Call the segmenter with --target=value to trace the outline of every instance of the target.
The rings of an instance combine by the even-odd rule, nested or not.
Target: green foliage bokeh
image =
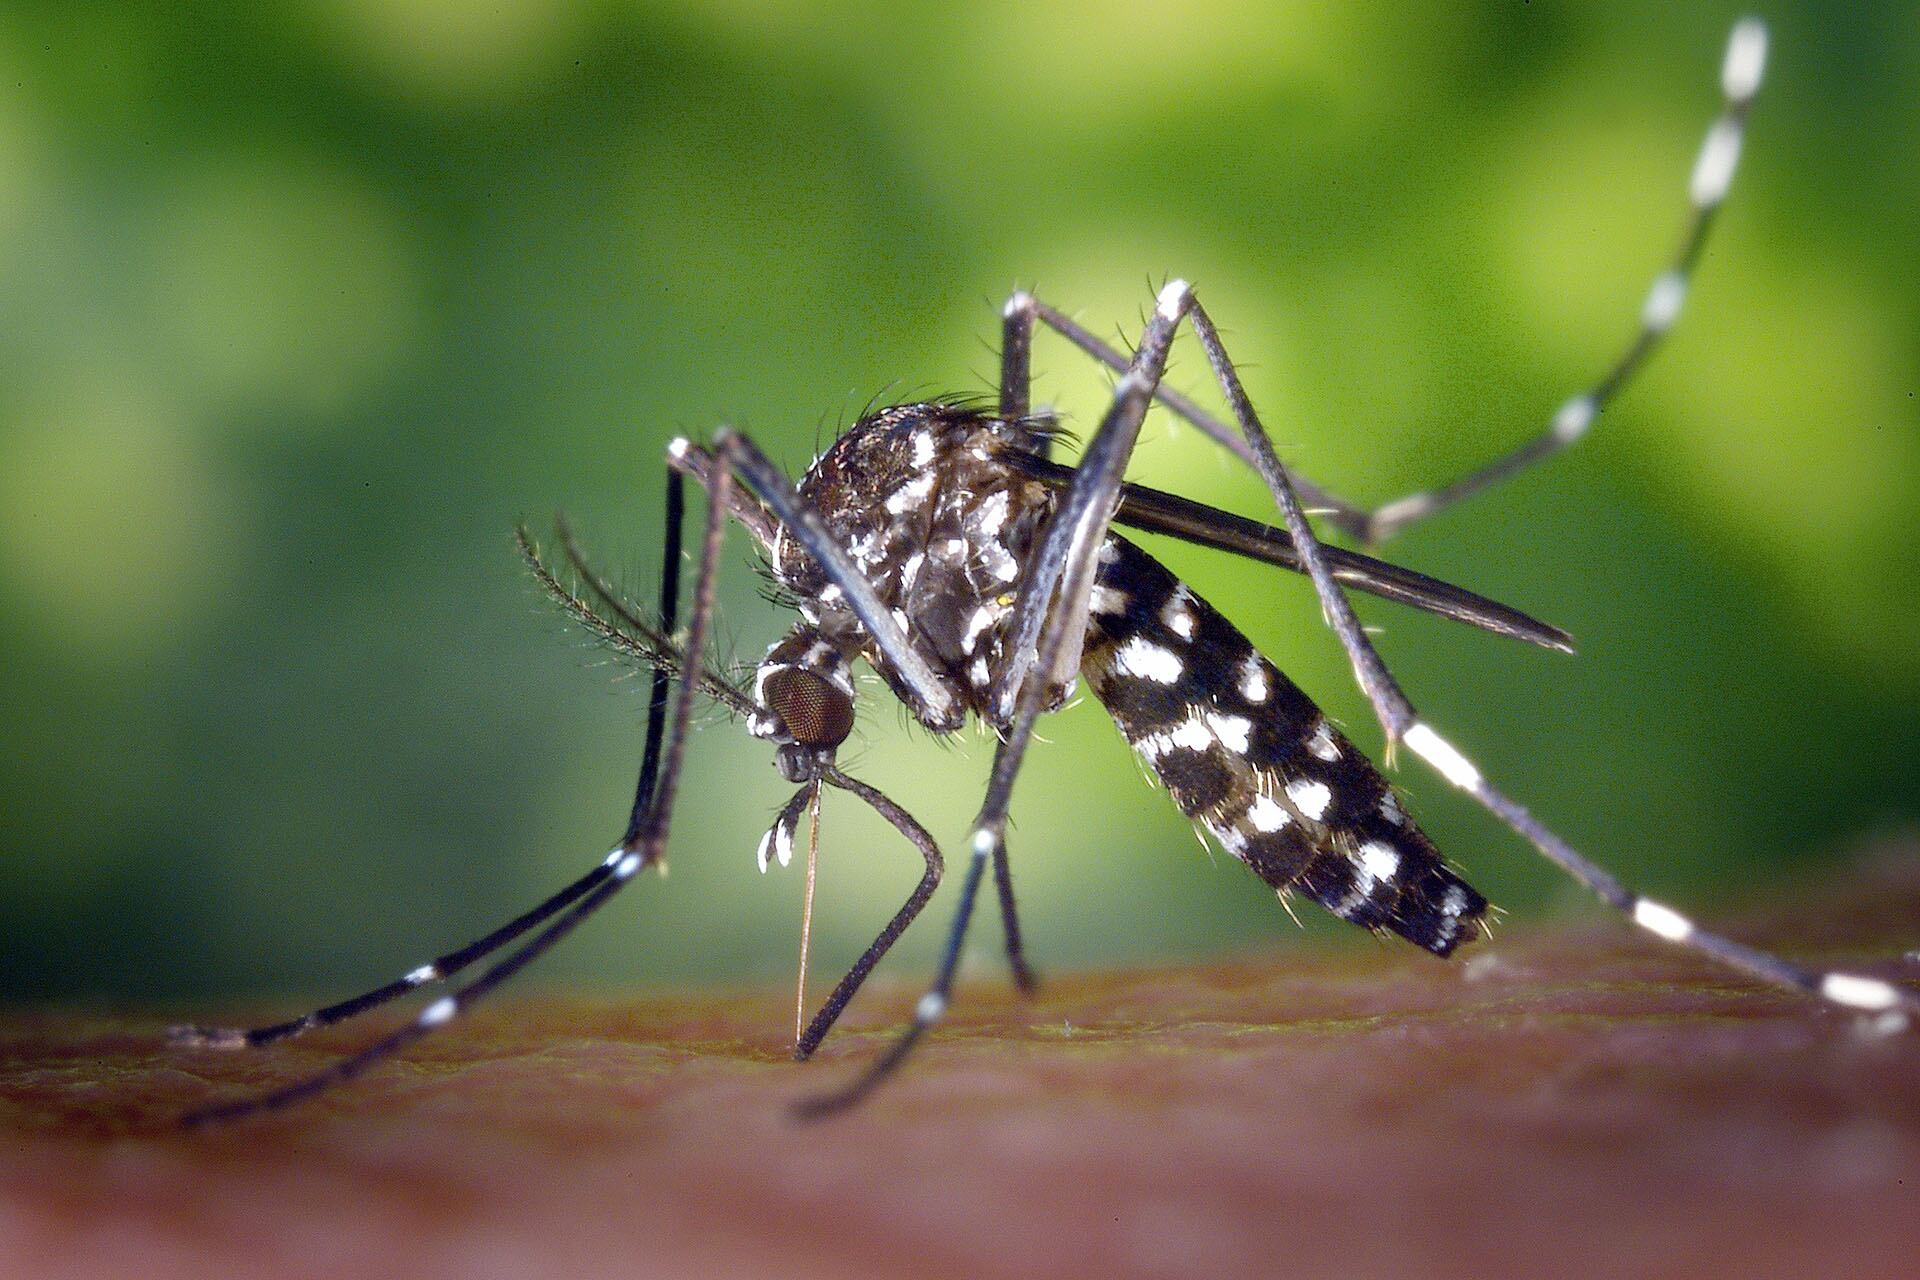
[[[564,507],[624,583],[652,589],[663,443],[734,421],[793,469],[871,400],[990,389],[1000,299],[1026,285],[1108,334],[1129,331],[1166,275],[1196,281],[1290,463],[1341,491],[1376,500],[1447,478],[1526,436],[1614,355],[1681,225],[1685,173],[1710,115],[1729,5],[975,4],[310,0],[276,5],[10,5],[0,26],[0,998],[204,996],[227,990],[345,992],[480,932],[594,862],[620,829],[638,747],[641,695],[537,598],[510,549],[513,522]],[[1574,454],[1391,544],[1396,558],[1525,607],[1577,634],[1579,658],[1536,652],[1386,607],[1362,606],[1417,702],[1514,794],[1623,876],[1711,913],[1717,894],[1791,883],[1920,810],[1920,439],[1919,18],[1910,4],[1772,6],[1774,57],[1741,172],[1673,342]],[[1194,840],[1091,703],[1051,721],[1018,790],[1013,854],[1041,966],[1302,944],[1269,893]],[[784,792],[765,747],[716,717],[696,733],[668,880],[647,880],[543,970],[547,981],[762,980],[792,972],[799,876],[753,874],[754,844]],[[1166,553],[1366,744],[1379,738],[1302,583],[1177,546]],[[849,760],[956,849],[984,778],[985,742],[935,745],[876,697]],[[817,955],[843,964],[914,883],[915,858],[845,800],[828,804]],[[1411,766],[1412,803],[1443,847],[1502,905],[1535,913],[1576,896],[1491,823]],[[1136,476],[1255,513],[1258,488],[1196,436],[1155,416]],[[1107,380],[1059,342],[1041,340],[1036,393],[1084,430],[1097,421]],[[721,631],[748,658],[785,624],[761,601],[743,539],[730,553]],[[943,897],[901,954],[925,957],[950,911]],[[1205,364],[1186,349],[1172,381],[1205,396]]]

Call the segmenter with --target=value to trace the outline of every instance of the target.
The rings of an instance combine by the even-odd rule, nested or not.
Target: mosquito
[[[796,1057],[814,1052],[873,968],[931,899],[945,868],[937,842],[900,805],[837,767],[836,754],[855,726],[855,664],[865,662],[922,727],[947,736],[977,718],[996,736],[988,786],[969,835],[960,896],[932,982],[897,1039],[850,1081],[799,1106],[810,1117],[856,1104],[897,1069],[948,1008],[960,953],[990,866],[1015,983],[1031,990],[1005,838],[1010,801],[1037,724],[1083,680],[1182,811],[1283,898],[1307,897],[1340,918],[1444,957],[1475,936],[1489,903],[1448,865],[1376,767],[1217,610],[1113,526],[1151,530],[1306,574],[1391,749],[1402,745],[1633,924],[1739,971],[1904,1028],[1920,1008],[1920,995],[1868,974],[1810,969],[1700,928],[1676,908],[1633,892],[1495,787],[1480,767],[1417,712],[1357,621],[1345,593],[1357,589],[1536,645],[1572,651],[1565,634],[1512,608],[1376,558],[1322,543],[1306,516],[1309,505],[1336,531],[1374,545],[1582,439],[1678,320],[1709,227],[1731,184],[1766,57],[1766,28],[1750,17],[1734,25],[1721,66],[1722,109],[1707,131],[1688,181],[1689,214],[1677,253],[1651,283],[1632,339],[1598,381],[1560,406],[1535,438],[1450,484],[1366,509],[1283,467],[1207,311],[1184,280],[1164,285],[1132,351],[1120,351],[1027,291],[1004,305],[998,400],[990,407],[946,400],[896,405],[861,417],[793,483],[744,433],[722,428],[705,447],[681,438],[669,444],[661,601],[650,618],[605,584],[563,527],[560,546],[580,586],[570,587],[522,530],[521,546],[539,580],[581,624],[653,672],[642,764],[627,830],[597,866],[528,913],[386,985],[294,1020],[251,1029],[179,1028],[178,1041],[223,1049],[261,1046],[346,1019],[453,976],[518,942],[477,977],[427,1005],[409,1022],[322,1072],[268,1094],[199,1110],[192,1121],[231,1119],[292,1102],[355,1075],[451,1020],[559,941],[663,855],[668,836],[696,699],[713,698],[773,746],[778,770],[798,788],[760,842],[759,863],[791,858],[803,816],[816,820],[823,787],[847,792],[875,809],[921,854],[926,871],[905,903],[796,1036]],[[1282,521],[1269,526],[1123,479],[1149,406],[1157,402],[1256,470]],[[797,620],[742,683],[705,659],[723,541],[731,522],[744,527]],[[1075,467],[1053,461],[1054,419],[1030,406],[1030,348],[1044,326],[1117,373],[1110,404]],[[1173,339],[1184,325],[1200,345],[1232,419],[1225,422],[1161,383]],[[707,507],[687,625],[677,629],[686,481],[706,491]]]

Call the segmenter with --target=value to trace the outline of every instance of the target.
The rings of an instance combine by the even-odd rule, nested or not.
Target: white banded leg
[[[1768,982],[1789,987],[1846,1008],[1881,1015],[1879,1025],[1888,1030],[1904,1030],[1920,1010],[1920,994],[1876,977],[1840,971],[1810,969],[1702,929],[1673,907],[1630,891],[1609,873],[1580,854],[1522,807],[1494,788],[1473,762],[1424,721],[1417,721],[1402,738],[1407,748],[1530,842],[1547,859],[1642,928],[1670,942],[1696,949],[1731,967]]]
[[[532,909],[462,948],[448,952],[392,981],[347,1000],[324,1006],[292,1020],[250,1028],[187,1025],[168,1028],[169,1042],[182,1047],[231,1050],[265,1046],[353,1018],[430,985],[441,983],[486,956],[502,948],[592,892],[613,875],[624,851],[618,847],[594,869]]]
[[[1413,493],[1370,509],[1295,473],[1291,478],[1303,501],[1344,533],[1376,544],[1410,525],[1563,450],[1582,438],[1656,349],[1678,319],[1709,228],[1730,187],[1739,159],[1747,116],[1762,82],[1768,37],[1764,23],[1750,16],[1737,23],[1731,33],[1720,73],[1724,109],[1707,132],[1688,181],[1690,215],[1674,258],[1655,278],[1642,305],[1638,328],[1624,351],[1593,386],[1562,404],[1536,438],[1441,489]],[[1022,316],[1040,321],[1097,361],[1119,372],[1129,368],[1129,357],[1052,306],[1018,292],[1005,309],[1009,328]],[[1154,393],[1156,401],[1251,466],[1259,466],[1255,454],[1237,431],[1173,388],[1158,385]]]
[[[386,984],[287,1021],[250,1028],[187,1025],[168,1028],[169,1042],[183,1047],[237,1049],[265,1046],[359,1016],[429,985],[441,983],[516,940],[594,890],[613,873],[624,853],[618,845],[598,866],[531,909],[463,947],[445,953]],[[588,570],[563,522],[560,535],[569,558],[585,580],[631,628],[631,635],[609,625],[551,573],[524,527],[515,530],[518,547],[538,579],[566,609],[609,642],[624,647],[652,667],[653,675],[643,755],[628,832],[630,839],[656,784],[670,677],[680,669],[665,640]],[[682,474],[667,469],[660,614],[670,631],[677,610],[684,499]],[[711,672],[701,672],[702,688],[734,693],[731,686]]]
[[[1147,408],[1161,382],[1173,336],[1192,303],[1192,290],[1184,280],[1173,280],[1162,289],[1128,369],[1115,386],[1113,402],[1080,459],[1073,482],[1061,498],[1023,581],[1006,647],[1009,657],[991,699],[993,720],[1003,724],[1015,721],[1017,702],[1032,685],[1030,675],[1041,677],[1033,695],[1040,710],[1052,709],[1077,670],[1086,626],[1097,550],[1110,525],[1126,467],[1134,449]],[[1050,641],[1044,628],[1057,632]]]
[[[622,852],[613,874],[526,943],[489,967],[477,979],[425,1006],[410,1022],[322,1071],[262,1095],[196,1109],[180,1119],[183,1126],[193,1128],[235,1120],[290,1105],[357,1076],[451,1021],[557,943],[599,908],[644,866],[657,858],[658,842]]]
[[[1287,472],[1281,467],[1211,321],[1199,301],[1189,298],[1186,310],[1233,413],[1255,455],[1334,630],[1349,655],[1359,683],[1386,732],[1389,748],[1398,740],[1536,847],[1545,857],[1644,928],[1701,951],[1749,974],[1846,1006],[1888,1016],[1888,1026],[1905,1026],[1920,1009],[1920,995],[1870,976],[1813,971],[1698,928],[1670,907],[1634,894],[1491,785],[1473,763],[1422,720],[1386,668],[1330,572],[1322,548],[1307,521]]]
[[[1389,746],[1398,740],[1537,848],[1540,853],[1607,902],[1649,930],[1692,947],[1744,972],[1852,1008],[1899,1015],[1899,1026],[1920,1010],[1920,996],[1870,976],[1810,971],[1773,955],[1699,929],[1670,907],[1636,895],[1487,782],[1480,769],[1422,720],[1387,670],[1330,572],[1285,471],[1281,468],[1214,327],[1197,300],[1190,305],[1189,316],[1237,420],[1261,463],[1260,470],[1277,502],[1333,628],[1352,661],[1358,681],[1387,734]]]
[[[1493,461],[1438,489],[1415,492],[1377,507],[1356,528],[1345,513],[1331,516],[1335,524],[1377,544],[1408,526],[1564,450],[1585,436],[1601,413],[1654,352],[1679,318],[1708,231],[1730,188],[1741,151],[1747,116],[1762,82],[1767,50],[1767,27],[1756,17],[1747,17],[1734,24],[1721,67],[1722,111],[1705,134],[1688,182],[1689,216],[1675,257],[1653,280],[1644,299],[1634,337],[1604,375],[1591,387],[1563,403],[1536,437]]]
[[[1085,328],[1053,306],[1024,292],[1015,292],[1002,311],[1009,331],[1024,324],[1025,342],[1030,344],[1031,326],[1037,319],[1083,352],[1115,372],[1125,373],[1131,366],[1131,357]],[[1176,389],[1157,382],[1152,399],[1251,466],[1256,465],[1253,452],[1240,433]],[[1325,511],[1330,520],[1357,536],[1363,530],[1368,510],[1297,474],[1294,478],[1299,493],[1318,511]],[[1024,403],[1025,390],[1023,386],[1020,403]]]
[[[654,789],[642,797],[629,833],[604,860],[593,888],[550,921],[538,934],[495,962],[472,981],[426,1006],[410,1021],[376,1042],[322,1071],[263,1095],[198,1109],[181,1118],[184,1126],[195,1127],[239,1119],[300,1101],[359,1074],[448,1023],[562,940],[630,882],[640,870],[658,861],[666,843],[696,697],[705,674],[697,656],[703,653],[714,607],[720,551],[726,529],[732,480],[727,449],[718,454],[722,464],[709,487],[710,499],[691,616],[687,628],[681,676],[669,736],[658,758],[648,749],[646,757],[660,761]],[[664,623],[670,633],[673,620],[669,616]]]

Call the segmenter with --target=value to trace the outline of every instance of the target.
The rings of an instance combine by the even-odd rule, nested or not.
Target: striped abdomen
[[[1444,864],[1437,850],[1405,813],[1388,782],[1328,721],[1312,701],[1258,652],[1236,628],[1141,548],[1111,535],[1100,554],[1082,670],[1126,738],[1160,777],[1179,807],[1279,892],[1298,890],[1343,919],[1370,929],[1387,929],[1441,956],[1467,938],[1488,903]]]

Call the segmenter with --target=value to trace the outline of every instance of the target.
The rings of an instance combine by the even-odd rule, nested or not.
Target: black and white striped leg
[[[1416,719],[1414,709],[1362,629],[1333,573],[1327,552],[1312,530],[1289,474],[1280,462],[1208,314],[1189,293],[1187,312],[1217,381],[1244,438],[1255,458],[1254,465],[1280,510],[1304,570],[1314,584],[1328,622],[1347,652],[1358,682],[1386,732],[1389,753]]]
[[[696,695],[702,680],[698,660],[685,662],[670,733],[658,756],[649,742],[645,758],[659,761],[653,789],[641,796],[640,816],[629,835],[610,853],[595,884],[528,941],[486,969],[478,978],[426,1006],[412,1021],[328,1069],[262,1096],[199,1109],[182,1118],[185,1125],[196,1126],[238,1119],[300,1101],[359,1074],[447,1023],[543,954],[604,905],[641,870],[659,860],[667,838]],[[713,484],[684,653],[695,656],[703,652],[712,614],[719,557],[728,511],[730,474],[722,470]],[[649,732],[657,722],[650,714]]]
[[[1374,543],[1570,447],[1587,433],[1598,417],[1658,347],[1678,319],[1711,224],[1732,184],[1741,150],[1747,116],[1763,79],[1768,31],[1758,17],[1742,18],[1731,31],[1721,67],[1722,111],[1706,132],[1688,181],[1690,213],[1675,257],[1654,279],[1643,302],[1635,335],[1607,371],[1588,389],[1562,404],[1539,435],[1508,453],[1438,489],[1412,493],[1377,507],[1357,530],[1338,517],[1335,522]]]
[[[610,854],[608,859],[531,910],[469,944],[414,969],[398,979],[354,997],[315,1010],[295,1019],[253,1028],[178,1026],[168,1030],[169,1042],[182,1047],[236,1049],[264,1046],[347,1020],[428,986],[447,980],[479,960],[510,943],[600,887],[612,876],[618,857]]]
[[[1764,22],[1750,16],[1737,23],[1731,33],[1721,69],[1723,111],[1708,130],[1690,175],[1688,191],[1691,213],[1674,259],[1655,279],[1643,304],[1635,337],[1594,386],[1564,402],[1538,437],[1441,489],[1413,493],[1371,509],[1342,497],[1296,473],[1291,478],[1303,501],[1345,534],[1376,544],[1406,527],[1567,448],[1586,434],[1600,413],[1631,380],[1677,321],[1711,224],[1730,187],[1739,159],[1747,116],[1762,81],[1768,40]],[[1130,364],[1128,356],[1046,303],[1018,293],[1024,311],[1109,368],[1123,372]],[[1171,387],[1160,386],[1155,400],[1253,467],[1258,461],[1238,432]]]
[[[1037,301],[1025,291],[1016,291],[1004,305],[998,403],[1001,419],[1012,423],[1026,420],[1031,413],[1031,347]],[[1003,927],[1004,946],[1017,989],[1030,994],[1038,989],[1038,979],[1027,960],[1012,881],[1011,867],[1003,844],[995,850],[993,871]],[[1050,436],[1035,432],[1028,441],[1029,451],[1044,460],[1050,452]]]
[[[1700,929],[1671,907],[1632,893],[1488,783],[1480,770],[1420,717],[1385,667],[1327,566],[1324,550],[1318,543],[1212,323],[1197,301],[1190,305],[1190,317],[1232,411],[1260,461],[1260,469],[1313,580],[1324,609],[1391,744],[1399,741],[1528,841],[1549,860],[1642,927],[1666,939],[1692,947],[1753,976],[1807,992],[1846,1007],[1881,1014],[1902,1027],[1920,1008],[1920,995],[1870,976],[1812,971]]]
[[[943,1017],[986,865],[1003,854],[1005,829],[1013,787],[1039,715],[1058,706],[1084,646],[1097,553],[1109,527],[1124,470],[1165,365],[1171,340],[1193,297],[1183,281],[1167,285],[1144,329],[1132,365],[1116,386],[1114,401],[1086,449],[1074,479],[1049,521],[1016,601],[1008,674],[996,692],[996,703],[1008,707],[998,718],[1007,725],[996,749],[986,795],[975,821],[961,897],[935,980],[916,1008],[914,1019],[894,1044],[848,1087],[801,1103],[800,1115],[819,1118],[858,1103],[897,1069],[928,1030]]]
[[[180,1046],[232,1049],[264,1046],[353,1018],[426,986],[441,983],[527,933],[600,886],[619,864],[618,848],[599,865],[540,904],[467,945],[444,954],[393,981],[349,999],[316,1009],[298,1018],[253,1028],[184,1026],[169,1028],[169,1041]],[[664,549],[660,607],[665,631],[671,633],[677,609],[684,503],[684,478],[669,468],[667,477]],[[644,752],[627,839],[631,838],[656,781],[668,699],[670,671],[656,663],[653,676]],[[571,598],[533,556],[536,567],[559,595]],[[532,543],[522,530],[519,535],[523,552],[532,553]]]
[[[1049,303],[1019,292],[1007,305],[1010,315],[1018,301],[1024,314],[1043,323],[1093,359],[1113,370],[1124,374],[1132,365],[1131,357],[1085,328]],[[1252,467],[1255,463],[1253,452],[1239,432],[1172,387],[1157,383],[1152,394],[1155,401]],[[1293,476],[1297,490],[1316,511],[1323,512],[1337,525],[1356,533],[1363,529],[1368,510],[1299,475]]]
[[[362,1050],[311,1076],[263,1095],[197,1109],[183,1117],[181,1123],[190,1128],[236,1120],[277,1109],[311,1097],[339,1083],[352,1079],[454,1019],[461,1011],[504,982],[560,940],[608,900],[644,863],[642,850],[623,855],[629,869],[606,880],[528,942],[485,970],[479,978],[426,1006],[414,1019]]]
[[[1164,288],[1125,375],[1116,384],[1113,402],[1083,454],[1072,482],[1058,504],[1022,584],[1006,649],[1009,656],[992,697],[993,719],[1003,725],[1014,721],[1016,701],[1032,687],[1040,712],[1057,708],[1077,669],[1091,591],[1095,555],[1108,526],[1146,410],[1163,375],[1170,343],[1192,295],[1184,281],[1174,281]],[[1062,632],[1049,647],[1042,630],[1047,624]]]
[[[1629,890],[1608,872],[1587,859],[1520,805],[1493,787],[1475,764],[1424,721],[1415,722],[1403,742],[1445,777],[1533,845],[1544,857],[1640,927],[1668,941],[1698,950],[1725,964],[1761,980],[1794,989],[1848,1009],[1876,1015],[1875,1027],[1887,1031],[1905,1030],[1920,1011],[1920,993],[1876,977],[1843,971],[1810,969],[1705,930],[1673,907]]]

